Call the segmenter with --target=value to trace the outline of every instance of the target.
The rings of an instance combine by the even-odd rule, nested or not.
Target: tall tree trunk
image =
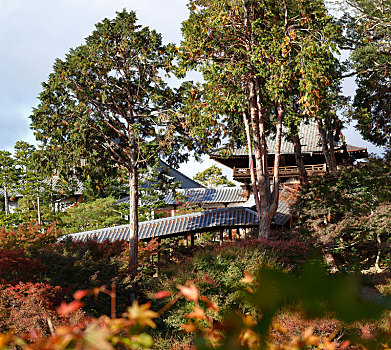
[[[7,186],[5,185],[3,186],[4,192],[4,198],[5,210],[5,214],[8,215],[10,214],[9,206],[8,195]]]
[[[380,266],[380,262],[381,252],[382,244],[381,237],[379,233],[376,234],[377,248],[377,253],[374,268],[375,266],[375,270],[377,273],[382,272],[382,270]]]
[[[334,134],[332,130],[329,130],[328,133],[329,142],[330,156],[332,167],[333,167],[333,171],[336,171],[337,169],[337,164],[335,155],[334,142]]]
[[[249,166],[251,181],[251,185],[253,192],[254,199],[258,216],[259,218],[260,216],[260,211],[259,194],[257,188],[255,172],[254,164],[253,160],[252,141],[250,133],[250,128],[247,114],[244,110],[243,115],[243,120],[244,122],[247,141],[249,160]]]
[[[255,78],[256,97],[259,128],[260,150],[260,164],[256,166],[260,168],[258,172],[258,187],[260,199],[260,210],[261,214],[259,220],[259,238],[264,237],[268,237],[270,233],[270,225],[271,221],[269,213],[270,202],[271,198],[270,183],[270,177],[268,169],[267,148],[266,138],[264,117],[263,108],[261,101],[260,85],[258,78]]]
[[[277,118],[276,129],[274,157],[273,180],[273,201],[267,211],[267,237],[270,237],[270,227],[272,219],[276,212],[278,207],[279,199],[279,184],[280,180],[279,178],[280,156],[281,148],[282,126],[284,114],[284,108],[283,104],[280,100],[277,104]]]
[[[308,183],[308,176],[305,168],[301,150],[301,143],[297,127],[293,122],[290,128],[290,129],[293,136],[291,136],[293,142],[294,150],[295,161],[299,171],[299,177],[301,184],[305,184]]]
[[[137,167],[135,164],[131,164],[130,168],[129,177],[129,191],[130,195],[129,216],[129,269],[131,274],[135,273],[137,269],[138,259],[138,176]]]
[[[258,195],[259,200],[259,204],[257,209],[259,217],[259,226],[258,237],[267,237],[267,210],[269,205],[270,195],[270,185],[267,162],[267,153],[265,133],[263,117],[263,111],[260,98],[260,94],[259,83],[257,79],[252,66],[248,63],[249,72],[249,76],[246,87],[248,92],[249,102],[249,108],[254,146],[255,168],[257,191],[254,192],[254,196]],[[242,0],[242,2],[244,13],[244,24],[247,29],[247,36],[248,40],[246,44],[246,50],[249,55],[253,55],[253,48],[256,41],[252,29],[250,14],[248,10],[246,1]]]
[[[325,131],[323,127],[323,122],[319,118],[318,123],[318,128],[320,136],[323,152],[328,169],[329,172],[333,172],[333,166],[331,162],[331,159],[328,146],[326,135]]]
[[[38,225],[40,226],[42,225],[41,216],[40,202],[40,198],[41,197],[37,196],[37,211]]]
[[[268,198],[268,193],[266,189],[266,185],[268,174],[267,163],[265,166],[263,147],[263,141],[261,140],[262,132],[264,133],[264,130],[260,131],[261,125],[263,128],[263,122],[260,123],[259,116],[263,117],[257,107],[256,95],[254,79],[250,77],[248,86],[249,96],[249,105],[251,122],[254,144],[255,166],[257,189],[255,196],[257,195],[259,199],[259,203],[257,211],[259,216],[259,226],[258,237],[266,237],[267,233],[267,218]]]

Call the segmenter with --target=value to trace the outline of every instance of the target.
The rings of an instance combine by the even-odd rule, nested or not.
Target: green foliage
[[[294,262],[303,261],[308,253],[308,247],[297,242],[286,245],[280,241],[260,241],[256,240],[233,243],[228,243],[220,247],[211,245],[192,250],[187,249],[184,256],[177,256],[179,247],[174,250],[172,259],[181,263],[171,263],[161,268],[160,274],[158,278],[142,282],[142,288],[149,298],[160,290],[168,290],[174,293],[178,285],[184,285],[188,279],[196,281],[201,293],[210,299],[220,310],[219,314],[213,313],[217,320],[222,320],[233,308],[245,313],[255,311],[246,299],[246,290],[240,281],[243,276],[243,271],[255,272],[261,263],[279,269],[292,268]],[[191,305],[179,300],[175,305],[166,312],[158,322],[159,326],[157,335],[181,337],[182,324],[186,320],[185,316],[191,309]],[[165,305],[156,301],[156,310]]]
[[[390,101],[391,95],[390,82],[391,62],[389,53],[391,48],[391,33],[390,29],[391,19],[391,2],[387,0],[348,0],[350,15],[346,17],[348,43],[351,47],[351,66],[356,74],[356,81],[357,87],[353,103],[353,118],[357,120],[357,127],[364,138],[380,146],[390,144],[391,140],[390,135],[391,126],[390,111]]]
[[[174,130],[167,127],[175,116],[176,95],[163,81],[160,75],[161,71],[169,71],[171,67],[172,47],[162,45],[161,35],[155,31],[138,25],[135,13],[123,10],[113,20],[105,19],[96,25],[94,32],[86,39],[86,43],[70,51],[63,60],[57,59],[47,83],[43,83],[43,90],[40,96],[40,103],[31,117],[32,125],[38,139],[44,143],[45,150],[51,154],[56,154],[57,171],[66,172],[73,167],[85,172],[85,175],[95,176],[99,172],[103,177],[115,163],[129,170],[138,164],[150,161],[154,163],[158,154],[167,153],[179,146],[173,142]],[[159,148],[159,142],[165,142],[165,148]],[[81,169],[79,160],[83,160],[84,165]],[[97,164],[100,169],[96,171]]]
[[[391,185],[389,174],[391,169],[388,163],[378,159],[370,159],[368,163],[360,164],[355,167],[347,167],[335,174],[312,180],[309,185],[304,186],[295,205],[293,214],[297,220],[297,228],[310,237],[314,237],[321,246],[329,247],[340,259],[339,263],[347,264],[344,268],[348,268],[349,264],[357,264],[361,268],[369,268],[375,264],[375,259],[381,248],[379,244],[384,245],[390,237],[388,228],[389,206],[391,199]],[[381,223],[381,227],[375,223]]]
[[[177,112],[181,101],[178,92],[169,88],[161,76],[171,70],[174,51],[173,45],[163,46],[161,34],[137,24],[136,13],[124,10],[117,13],[114,19],[105,19],[96,25],[94,31],[85,40],[85,44],[70,50],[63,60],[57,59],[47,82],[43,83],[43,89],[39,97],[40,103],[31,116],[32,126],[38,140],[42,141],[46,152],[56,160],[56,169],[61,174],[68,175],[72,168],[83,173],[84,177],[109,174],[120,168],[128,170],[130,200],[129,213],[129,227],[132,247],[129,258],[130,266],[137,266],[138,205],[137,188],[140,167],[155,166],[160,157],[167,159],[172,164],[188,158],[187,154],[179,152],[182,144],[178,131],[181,127],[180,116]],[[95,171],[95,164],[99,164],[99,171]],[[91,181],[92,186],[97,185],[98,181]]]
[[[126,224],[126,220],[124,218],[124,214],[120,211],[115,199],[113,198],[102,198],[86,203],[76,203],[64,213],[61,218],[62,223],[61,227],[63,234],[92,230],[100,228],[121,225]]]
[[[4,199],[4,207],[6,215],[8,215],[10,211],[9,208],[8,198],[10,195],[10,191],[15,190],[15,183],[17,182],[18,174],[14,159],[12,157],[10,152],[4,151],[0,151],[0,186],[2,190]]]
[[[0,227],[8,229],[11,229],[17,227],[21,222],[17,213],[11,213],[7,215],[5,212],[5,211],[0,210]]]
[[[194,177],[193,176],[193,180],[197,181],[207,187],[235,187],[235,184],[228,180],[226,176],[222,174],[222,169],[214,165],[201,172],[196,173]]]

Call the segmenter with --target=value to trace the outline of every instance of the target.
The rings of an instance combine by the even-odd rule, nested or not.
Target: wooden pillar
[[[232,241],[232,228],[230,228],[229,231],[229,240]]]
[[[195,234],[192,234],[191,237],[191,245],[193,248],[194,244]]]
[[[223,238],[224,230],[222,229],[220,229],[220,246],[223,242],[224,236]]]

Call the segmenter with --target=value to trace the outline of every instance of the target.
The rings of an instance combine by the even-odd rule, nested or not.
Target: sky
[[[0,150],[12,150],[16,141],[21,139],[34,144],[35,138],[29,127],[29,116],[33,109],[39,103],[37,97],[41,90],[41,83],[46,81],[56,58],[63,58],[69,49],[83,44],[84,40],[94,29],[94,25],[103,19],[115,17],[115,12],[124,9],[136,11],[140,24],[155,29],[162,34],[164,43],[179,43],[181,39],[181,22],[187,18],[188,13],[185,0],[32,0],[0,0],[0,55],[1,59],[0,70]],[[363,140],[353,127],[349,127],[344,133],[348,143],[368,148],[369,152],[381,153],[381,149],[377,148]],[[206,157],[202,164],[198,164],[193,161],[179,168],[190,177],[214,163]],[[354,78],[344,83],[344,92],[350,95],[354,93]],[[230,170],[224,169],[223,174],[230,175]]]

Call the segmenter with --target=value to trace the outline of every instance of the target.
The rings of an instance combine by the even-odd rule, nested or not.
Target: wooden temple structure
[[[299,131],[303,161],[308,175],[321,175],[327,172],[326,162],[321,143],[317,124],[313,122],[309,122],[300,124]],[[219,149],[209,156],[210,158],[232,169],[233,169],[233,179],[246,185],[251,183],[250,177],[249,160],[247,147],[230,150],[224,149]],[[296,165],[293,143],[287,137],[283,135],[281,142],[280,175],[281,182],[285,182],[289,180],[299,180],[299,171]],[[336,160],[338,165],[345,164],[351,164],[357,159],[367,158],[368,154],[367,149],[361,147],[345,144],[342,134],[336,142],[334,139],[334,144]],[[274,146],[275,142],[274,138],[267,138],[268,160],[268,164],[274,165]],[[273,172],[273,168],[269,166],[269,173],[272,177]]]

